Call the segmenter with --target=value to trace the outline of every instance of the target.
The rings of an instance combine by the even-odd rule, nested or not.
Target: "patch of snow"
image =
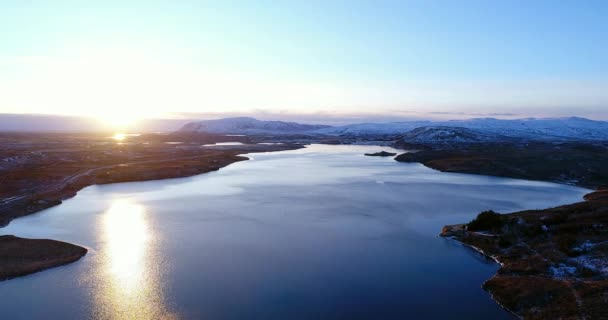
[[[577,268],[573,266],[568,266],[562,263],[561,262],[558,266],[549,268],[554,278],[563,278],[565,277],[574,275],[576,272]]]
[[[603,275],[608,275],[608,261],[602,257],[593,257],[589,255],[583,255],[574,258],[570,258],[569,261],[570,262],[577,265],[581,269],[587,269],[592,271],[601,273]]]

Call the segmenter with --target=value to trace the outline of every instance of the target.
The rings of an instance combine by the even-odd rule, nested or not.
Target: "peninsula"
[[[26,275],[47,269],[53,267],[64,265],[78,260],[87,253],[87,249],[79,246],[59,241],[43,239],[26,239],[8,235],[0,236],[0,281]]]

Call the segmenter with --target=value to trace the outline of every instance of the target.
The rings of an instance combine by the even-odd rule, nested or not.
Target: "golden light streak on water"
[[[167,311],[162,293],[161,278],[162,265],[154,253],[157,242],[151,229],[144,206],[127,199],[114,200],[109,209],[102,214],[100,224],[102,229],[100,233],[103,245],[100,249],[99,263],[95,271],[97,275],[94,304],[94,317],[100,319],[176,319],[176,316]]]

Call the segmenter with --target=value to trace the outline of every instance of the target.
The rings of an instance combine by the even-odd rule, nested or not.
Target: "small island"
[[[21,238],[10,235],[2,235],[0,238],[0,281],[27,275],[50,268],[68,264],[78,260],[87,253],[87,249],[79,246],[60,241],[44,239],[29,239]]]
[[[526,319],[608,319],[608,309],[606,303],[608,296],[608,190],[601,190],[586,195],[583,202],[542,210],[531,210],[507,214],[501,214],[491,211],[482,212],[473,220],[467,224],[445,226],[440,236],[452,238],[475,249],[502,265],[496,275],[484,283],[483,288],[487,290],[497,302],[517,316]]]
[[[380,151],[382,152],[370,153],[366,153],[363,155],[368,156],[377,156],[382,157],[395,156],[396,154],[397,153],[393,153],[385,151]]]

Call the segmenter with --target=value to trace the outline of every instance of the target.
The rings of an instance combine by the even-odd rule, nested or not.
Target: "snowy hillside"
[[[352,135],[356,136],[374,134],[402,134],[414,129],[422,127],[457,127],[469,129],[488,134],[494,134],[507,137],[543,140],[564,140],[575,139],[608,140],[608,122],[591,120],[582,118],[572,117],[568,118],[542,119],[532,118],[528,119],[506,120],[489,118],[443,121],[417,121],[386,123],[371,123],[357,124],[320,129],[318,133],[334,135]]]
[[[608,139],[608,122],[591,120],[582,118],[572,117],[568,118],[546,119],[534,119],[502,120],[489,118],[483,119],[474,119],[466,121],[459,121],[457,125],[468,128],[487,132],[491,132],[508,136],[527,138],[556,139],[580,139],[603,140]]]
[[[205,120],[189,123],[183,126],[179,131],[186,132],[198,132],[221,133],[244,134],[279,133],[303,133],[326,128],[329,126],[319,125],[315,125],[301,124],[292,122],[274,121],[263,121],[248,117],[234,117],[215,120]]]
[[[410,122],[401,122],[379,123],[361,123],[342,126],[325,128],[316,131],[318,132],[316,133],[334,135],[357,135],[380,134],[397,134],[404,133],[416,128],[427,126],[441,126],[443,123],[428,121],[412,121]]]
[[[469,134],[474,134],[479,138],[485,139],[498,138],[516,138],[538,140],[571,140],[575,139],[594,140],[608,140],[608,122],[574,117],[566,118],[540,119],[533,118],[512,120],[505,120],[490,118],[442,121],[412,121],[385,123],[362,123],[335,127],[320,125],[313,125],[279,121],[263,121],[248,117],[237,117],[215,120],[206,120],[188,123],[179,131],[237,134],[278,134],[297,133],[352,136],[361,137],[372,135],[402,135],[418,128],[428,128],[412,133],[417,135],[423,133],[425,137],[433,135],[440,139],[449,133],[436,129],[442,127],[449,127],[451,132],[465,137],[472,138]],[[455,128],[469,129],[474,131],[460,130],[456,132]],[[423,135],[418,138],[423,140]]]
[[[418,144],[450,144],[475,143],[496,141],[508,139],[506,137],[491,133],[486,133],[459,127],[435,126],[428,127],[420,127],[412,130],[400,137],[400,140],[404,142]]]

